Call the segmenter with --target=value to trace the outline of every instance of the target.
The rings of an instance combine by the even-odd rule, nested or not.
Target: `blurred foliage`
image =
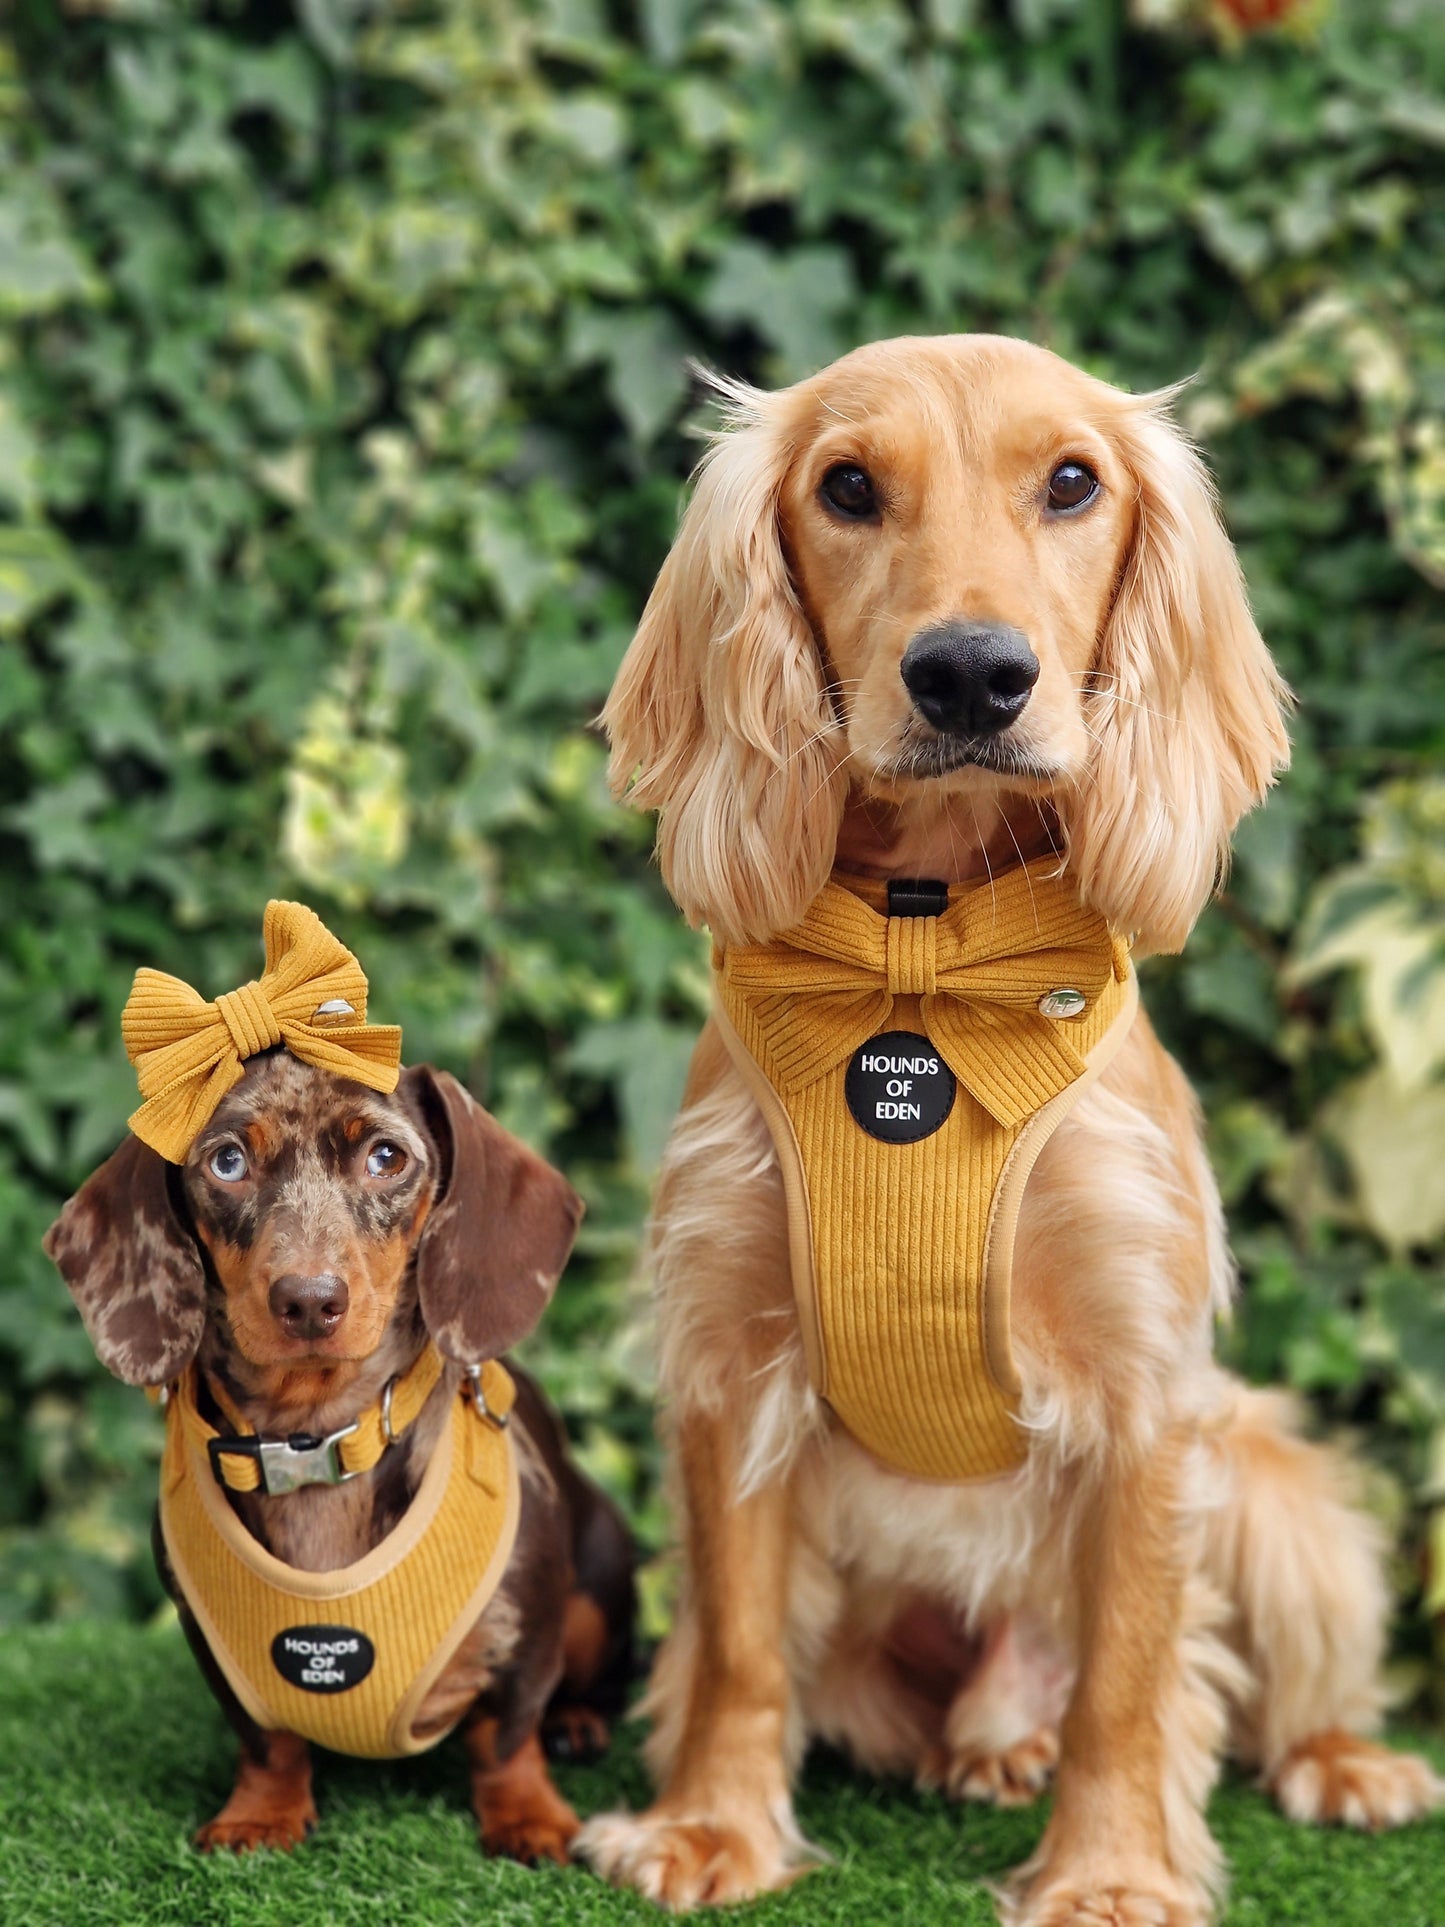
[[[705,998],[704,956],[649,869],[650,829],[606,802],[594,714],[673,529],[691,443],[689,355],[771,382],[794,379],[862,338],[970,326],[1025,334],[1135,389],[1196,375],[1181,407],[1213,459],[1264,629],[1301,696],[1294,771],[1244,831],[1231,887],[1181,959],[1152,966],[1146,994],[1204,1097],[1244,1275],[1234,1361],[1309,1392],[1326,1424],[1365,1432],[1402,1534],[1401,1595],[1418,1609],[1431,1481],[1445,1469],[1445,888],[1440,875],[1445,649],[1445,16],[1432,0],[1289,5],[950,0],[394,0],[19,0],[0,89],[0,880],[0,1453],[0,1614],[140,1613],[156,1600],[144,1546],[155,1419],[100,1371],[37,1240],[57,1203],[117,1141],[133,1091],[116,1026],[133,967],[154,962],[211,991],[253,974],[265,897],[304,894],[367,961],[376,1015],[405,1023],[407,1057],[447,1064],[571,1174],[590,1201],[579,1257],[533,1352],[593,1466],[659,1537],[643,1320],[629,1284],[646,1193]]]

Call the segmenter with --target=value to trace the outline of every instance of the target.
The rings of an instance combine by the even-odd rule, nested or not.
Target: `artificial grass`
[[[466,1765],[454,1741],[409,1764],[382,1766],[321,1757],[317,1790],[322,1822],[314,1838],[292,1854],[201,1857],[188,1843],[193,1828],[219,1808],[230,1787],[234,1745],[177,1631],[70,1625],[9,1634],[0,1647],[0,1920],[7,1927],[454,1927],[656,1922],[662,1917],[637,1897],[613,1892],[581,1869],[532,1871],[482,1858],[467,1801]],[[807,1923],[823,1927],[983,1927],[995,1918],[982,1882],[1000,1877],[1034,1846],[1046,1809],[994,1813],[863,1778],[832,1758],[818,1758],[806,1770],[798,1805],[805,1832],[835,1858],[787,1892],[727,1916],[749,1927]],[[1252,1787],[1231,1782],[1215,1796],[1210,1818],[1234,1868],[1228,1927],[1327,1922],[1330,1927],[1445,1927],[1445,1817],[1376,1839],[1290,1827]],[[633,1732],[627,1731],[602,1766],[558,1768],[558,1782],[583,1815],[617,1803],[641,1804],[647,1792]],[[1445,1743],[1425,1746],[1445,1768]]]

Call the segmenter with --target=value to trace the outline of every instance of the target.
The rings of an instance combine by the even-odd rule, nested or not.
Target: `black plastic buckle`
[[[887,889],[888,915],[899,917],[936,917],[944,914],[948,906],[948,887],[945,882],[933,879],[895,879],[888,882]]]
[[[221,1455],[247,1457],[260,1464],[260,1438],[254,1435],[219,1435],[206,1440],[213,1476],[224,1489],[231,1490],[221,1460]]]

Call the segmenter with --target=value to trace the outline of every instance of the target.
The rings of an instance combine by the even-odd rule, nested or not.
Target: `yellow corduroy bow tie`
[[[122,1016],[122,1035],[144,1102],[128,1121],[133,1133],[167,1160],[179,1163],[224,1096],[243,1075],[243,1060],[282,1043],[305,1063],[348,1077],[385,1094],[395,1089],[399,1076],[401,1028],[366,1024],[367,979],[358,961],[304,904],[275,900],[267,904],[264,923],[265,969],[261,977],[209,1003],[181,979],[149,968],[139,969]]]
[[[782,1091],[801,1090],[839,1064],[870,1037],[887,1029],[896,998],[916,995],[927,1034],[967,1089],[1002,1126],[1015,1126],[1082,1075],[1086,1063],[1067,1036],[1068,1019],[1042,1013],[1040,1002],[1066,988],[1085,1000],[1068,999],[1078,1013],[1090,1008],[1111,979],[1128,975],[1127,948],[1057,875],[1053,863],[1027,866],[970,889],[939,917],[884,916],[837,882],[828,883],[798,925],[768,945],[729,948],[722,964],[731,987],[746,1001],[767,1043],[769,1074]]]

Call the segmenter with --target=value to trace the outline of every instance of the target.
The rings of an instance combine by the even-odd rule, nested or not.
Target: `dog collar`
[[[229,1491],[278,1495],[316,1484],[336,1486],[374,1468],[391,1445],[398,1443],[418,1417],[442,1375],[445,1360],[430,1342],[406,1372],[389,1379],[380,1399],[349,1424],[327,1435],[294,1434],[282,1439],[266,1439],[249,1427],[220,1388],[208,1379],[208,1388],[235,1430],[224,1434],[211,1427],[197,1409],[195,1371],[175,1389],[184,1423],[204,1445],[217,1483]],[[500,1427],[506,1425],[516,1392],[502,1366],[490,1362],[467,1368],[470,1395],[480,1415]]]

